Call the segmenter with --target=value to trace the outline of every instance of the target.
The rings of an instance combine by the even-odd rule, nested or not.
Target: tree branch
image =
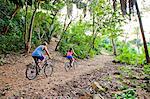
[[[0,10],[0,12],[4,15],[9,19],[10,19],[10,17],[4,13],[4,12]]]

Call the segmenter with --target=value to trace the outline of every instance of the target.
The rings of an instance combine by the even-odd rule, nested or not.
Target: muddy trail
[[[14,58],[14,60],[12,59],[10,63],[3,66],[0,66],[0,88],[2,92],[1,93],[2,98],[6,98],[14,96],[18,96],[20,94],[25,94],[27,98],[28,96],[30,97],[34,94],[39,94],[44,97],[49,97],[51,94],[53,88],[54,90],[56,86],[61,85],[65,85],[66,83],[75,79],[77,79],[81,76],[85,74],[104,67],[106,63],[108,63],[112,61],[112,56],[101,55],[91,59],[82,60],[78,60],[79,65],[78,66],[75,70],[71,70],[68,72],[65,71],[64,67],[64,63],[69,60],[65,59],[67,58],[61,56],[60,53],[54,51],[54,47],[51,47],[49,48],[50,52],[55,59],[55,62],[54,71],[51,77],[45,77],[44,73],[40,73],[34,80],[28,80],[25,75],[26,67],[26,65],[32,62],[33,60],[31,56],[24,56],[17,58],[19,59]],[[15,59],[16,59],[15,63],[13,63]],[[4,91],[2,90],[7,89]]]

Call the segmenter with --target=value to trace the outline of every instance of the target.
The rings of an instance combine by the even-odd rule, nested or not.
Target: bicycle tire
[[[65,66],[64,67],[67,73],[70,69],[72,67],[70,66],[70,62],[65,62]]]
[[[31,80],[35,79],[38,73],[37,68],[37,66],[31,65],[29,66],[27,66],[26,71],[26,79],[27,77],[30,81]]]
[[[73,62],[73,67],[74,69],[77,68],[78,64],[78,62],[76,61]]]
[[[53,72],[53,68],[52,64],[46,64],[46,66],[44,68],[44,73],[46,76],[47,77],[51,76]]]

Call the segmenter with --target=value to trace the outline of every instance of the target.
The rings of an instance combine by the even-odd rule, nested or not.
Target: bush
[[[136,99],[136,95],[134,90],[132,89],[129,90],[120,94],[115,94],[115,98],[118,99]]]
[[[129,43],[127,47],[127,45],[124,45],[122,48],[120,45],[120,48],[118,50],[119,55],[117,57],[116,55],[116,60],[122,62],[120,63],[125,63],[133,65],[137,64],[141,65],[139,64],[144,64],[145,57],[144,52],[142,54],[138,54],[136,50],[133,48],[132,49]]]
[[[150,75],[150,65],[144,65],[144,73],[148,75]]]
[[[8,35],[1,35],[0,38],[0,51],[1,49],[2,53],[13,52],[17,52],[24,48],[24,45],[23,40],[21,36],[17,36],[19,35],[15,33],[11,33]]]
[[[95,50],[91,50],[89,53],[90,58],[91,57],[94,57],[96,55],[96,51]]]

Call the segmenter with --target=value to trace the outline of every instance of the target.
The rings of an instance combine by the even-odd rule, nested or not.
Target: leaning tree
[[[146,62],[149,63],[150,63],[149,52],[148,54],[148,49],[145,37],[144,32],[142,21],[139,9],[138,5],[137,0],[120,0],[121,10],[123,15],[126,15],[127,13],[127,9],[129,9],[129,15],[131,16],[132,13],[130,12],[133,12],[135,6],[137,14],[139,22],[141,32],[143,41],[144,49],[146,58]],[[118,0],[113,0],[113,5],[114,11],[116,11],[117,1]]]

